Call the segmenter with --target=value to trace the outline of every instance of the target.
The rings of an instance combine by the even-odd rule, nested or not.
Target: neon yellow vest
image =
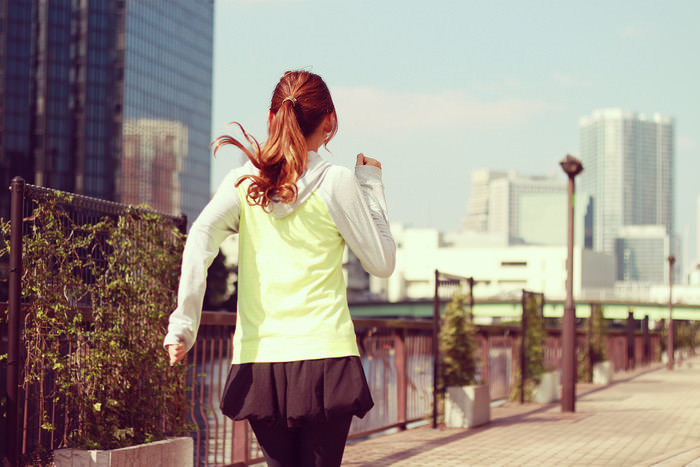
[[[238,304],[237,324],[234,336],[233,363],[293,361],[359,355],[354,329],[347,303],[345,282],[342,269],[342,257],[345,243],[338,231],[321,197],[315,192],[291,214],[283,218],[277,218],[257,206],[251,206],[244,200],[248,183],[242,183],[238,188],[242,201],[240,218]]]

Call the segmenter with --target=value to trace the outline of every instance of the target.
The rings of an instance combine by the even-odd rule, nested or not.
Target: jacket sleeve
[[[379,277],[388,277],[394,272],[396,253],[396,246],[390,231],[383,184],[381,178],[381,169],[373,166],[356,166],[354,175],[346,168],[334,166],[326,180],[326,189],[331,190],[329,212],[341,235],[368,272]]]
[[[220,244],[230,235],[238,232],[240,217],[240,197],[235,184],[242,173],[234,169],[227,175],[214,196],[193,223],[187,237],[183,253],[176,308],[170,316],[167,335],[164,340],[164,346],[183,342],[188,351],[194,344],[200,321],[208,269],[218,253]]]

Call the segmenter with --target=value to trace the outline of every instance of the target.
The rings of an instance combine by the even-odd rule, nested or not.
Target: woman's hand
[[[168,355],[169,353],[170,365],[172,366],[182,360],[186,354],[185,344],[179,343],[175,345],[168,345],[167,347]]]
[[[364,156],[365,155],[361,153],[357,155],[357,159],[356,166],[369,165],[377,167],[381,169],[382,168],[381,164],[378,160]]]

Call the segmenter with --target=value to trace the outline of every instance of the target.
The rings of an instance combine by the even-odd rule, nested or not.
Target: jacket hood
[[[269,210],[270,214],[276,218],[283,218],[294,212],[299,206],[305,202],[318,187],[323,180],[327,171],[332,165],[315,152],[309,150],[308,155],[308,161],[306,170],[296,182],[298,193],[296,201],[292,203],[288,203],[274,202],[270,204]]]

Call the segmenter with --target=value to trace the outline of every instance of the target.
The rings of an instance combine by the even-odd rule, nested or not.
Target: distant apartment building
[[[700,263],[700,194],[697,199],[696,209],[696,213],[695,232],[696,237],[695,254],[696,262]]]
[[[559,179],[556,175],[529,176],[521,175],[513,171],[493,171],[486,168],[472,171],[471,180],[471,192],[467,207],[467,215],[464,220],[464,232],[486,233],[506,237],[508,245],[565,245],[567,237],[567,183],[562,175]],[[577,245],[586,246],[584,241],[586,221],[585,215],[591,201],[582,195],[578,199],[575,224]]]
[[[139,120],[128,120],[124,123],[123,140],[123,156],[121,166],[121,202],[134,205],[145,203],[163,212],[174,213],[183,212],[182,197],[182,179],[188,146],[188,128],[180,122],[148,119]]]
[[[691,262],[688,270],[686,273],[686,279],[688,284],[693,285],[700,285],[700,195],[697,199],[696,211],[695,234],[695,259]]]
[[[489,228],[489,218],[490,186],[491,182],[498,179],[502,179],[507,177],[509,173],[502,171],[495,171],[487,169],[472,170],[471,177],[471,192],[468,200],[467,211],[467,215],[464,221],[464,229],[468,231],[477,232],[488,232]]]
[[[7,187],[11,178],[20,175],[29,183],[111,200],[136,204],[149,203],[155,209],[177,216],[183,212],[193,220],[209,199],[211,99],[213,36],[213,2],[182,0],[135,0],[73,1],[13,0],[0,5],[0,183]],[[9,216],[9,193],[0,189],[0,217]]]
[[[596,251],[618,254],[617,264],[624,269],[618,271],[618,276],[626,281],[662,280],[664,276],[664,264],[658,261],[646,262],[644,268],[654,268],[643,272],[640,259],[666,256],[671,252],[678,255],[674,233],[674,120],[656,113],[651,117],[619,109],[596,110],[592,115],[580,118],[580,157],[585,171],[577,178],[580,192],[592,198],[592,235],[593,246]],[[670,240],[660,240],[661,230],[654,230],[656,241],[644,240],[636,233],[631,237],[629,226],[658,226]],[[647,233],[654,227],[645,227]]]
[[[648,225],[640,226],[634,225],[622,227],[619,231],[618,236],[615,240],[615,254],[617,265],[617,280],[625,282],[638,282],[648,284],[668,284],[668,258],[671,248],[670,238],[664,226],[658,225]]]

